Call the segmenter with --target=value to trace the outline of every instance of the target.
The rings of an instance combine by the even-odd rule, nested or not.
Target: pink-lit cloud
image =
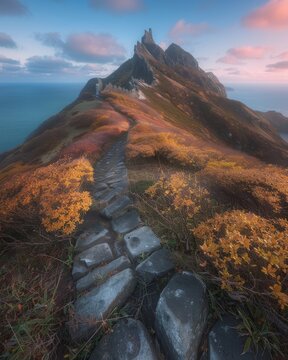
[[[109,34],[78,33],[72,34],[64,41],[63,41],[58,33],[49,33],[45,34],[36,34],[36,38],[45,45],[56,48],[56,55],[65,57],[78,62],[99,63],[117,62],[124,60],[126,52],[123,46],[121,46],[113,36]]]
[[[180,20],[176,22],[176,23],[171,29],[169,33],[169,37],[173,40],[181,43],[186,40],[187,40],[187,38],[203,34],[208,32],[211,30],[208,24],[204,23],[202,23],[196,24],[187,22],[183,19]]]
[[[269,48],[267,47],[251,46],[245,46],[237,48],[232,48],[227,51],[226,55],[222,57],[217,60],[218,63],[222,63],[234,65],[239,65],[243,64],[243,60],[259,59],[263,59],[268,52],[269,52]]]
[[[284,60],[288,60],[288,51],[286,51],[279,54],[280,55],[275,56],[275,58]]]
[[[244,25],[250,28],[275,29],[284,29],[288,28],[288,0],[269,0],[266,4],[253,11],[249,14],[243,20]]]
[[[90,3],[93,8],[97,9],[101,8],[118,12],[134,12],[142,9],[143,8],[143,4],[142,0],[90,0]]]
[[[288,71],[288,61],[281,61],[272,64],[268,64],[266,67],[267,71],[270,72],[276,72],[280,71],[280,72],[284,71]]]

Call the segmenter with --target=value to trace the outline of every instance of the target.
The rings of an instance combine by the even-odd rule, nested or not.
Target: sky
[[[200,66],[206,71],[212,71],[223,83],[288,83],[288,0],[151,0],[0,0],[0,82],[83,82],[92,77],[105,77],[118,67],[123,62],[133,55],[133,49],[136,42],[141,39],[145,29],[152,28],[155,41],[165,49],[170,43],[175,42],[191,53],[198,61]]]

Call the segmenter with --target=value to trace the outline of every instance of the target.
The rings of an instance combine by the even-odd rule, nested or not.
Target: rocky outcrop
[[[174,43],[172,43],[166,50],[165,52],[167,65],[172,66],[179,66],[190,67],[195,69],[199,69],[199,65],[196,59],[189,53],[184,50],[178,45]]]

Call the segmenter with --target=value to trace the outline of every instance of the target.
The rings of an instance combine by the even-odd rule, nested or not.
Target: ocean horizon
[[[60,111],[71,102],[75,100],[85,83],[18,83],[0,84],[0,153],[11,149],[19,145],[46,119]],[[229,98],[238,100],[255,110],[263,111],[274,110],[282,113],[288,117],[288,85],[272,85],[238,84],[225,84],[229,89],[227,92]],[[284,133],[283,137],[287,136]]]

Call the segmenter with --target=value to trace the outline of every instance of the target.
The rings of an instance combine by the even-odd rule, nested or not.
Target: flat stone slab
[[[113,360],[128,360],[132,359],[143,360],[157,360],[157,357],[147,330],[141,322],[133,319],[125,319],[119,321],[114,327],[112,333],[104,337],[96,347],[88,360],[98,360],[102,359]]]
[[[231,316],[223,316],[222,320],[218,320],[211,330],[208,337],[208,360],[236,360],[240,359],[247,360],[269,360],[272,358],[266,352],[262,352],[260,348],[257,354],[251,350],[243,354],[244,347],[247,337],[240,336],[236,328],[239,324],[239,321]]]
[[[172,260],[172,256],[170,252],[166,249],[161,249],[156,251],[145,260],[136,267],[136,271],[139,276],[147,283],[151,283],[154,279],[162,277],[174,269],[174,264]]]
[[[110,238],[108,230],[101,226],[99,226],[99,229],[92,231],[94,230],[88,230],[86,231],[78,237],[75,248],[76,253],[77,252],[81,252],[87,249],[100,242],[100,241],[104,241]]]
[[[144,226],[129,233],[124,236],[124,239],[128,253],[131,258],[135,259],[141,255],[149,254],[161,247],[160,240],[155,234],[150,227]]]
[[[208,303],[205,285],[195,274],[185,272],[174,275],[162,292],[159,299],[156,310],[156,317],[155,326],[157,336],[167,357],[172,360],[198,360],[198,350],[203,332],[205,328],[208,312]]]
[[[107,262],[112,260],[113,259],[113,255],[110,247],[108,243],[105,243],[96,245],[84,251],[75,257],[75,258],[79,259],[80,262],[88,268],[91,268]]]
[[[77,291],[81,291],[89,289],[93,286],[97,286],[107,280],[107,278],[127,268],[131,265],[130,260],[126,256],[122,256],[102,267],[99,267],[93,270],[83,277],[77,281],[76,286]]]
[[[132,204],[132,201],[128,196],[124,195],[116,200],[101,211],[100,213],[107,218],[110,219],[114,216],[121,211],[122,211],[127,207]]]
[[[112,227],[115,232],[122,234],[126,233],[136,228],[140,223],[140,219],[138,211],[136,209],[130,208],[132,209],[129,209],[123,214],[116,218],[112,220]]]
[[[106,280],[106,282],[92,290],[78,299],[76,301],[74,305],[74,312],[73,316],[69,322],[69,329],[71,337],[74,342],[80,342],[89,339],[101,326],[103,320],[107,319],[113,310],[117,307],[121,307],[127,300],[134,290],[136,285],[136,279],[134,273],[131,269],[126,269]]]

